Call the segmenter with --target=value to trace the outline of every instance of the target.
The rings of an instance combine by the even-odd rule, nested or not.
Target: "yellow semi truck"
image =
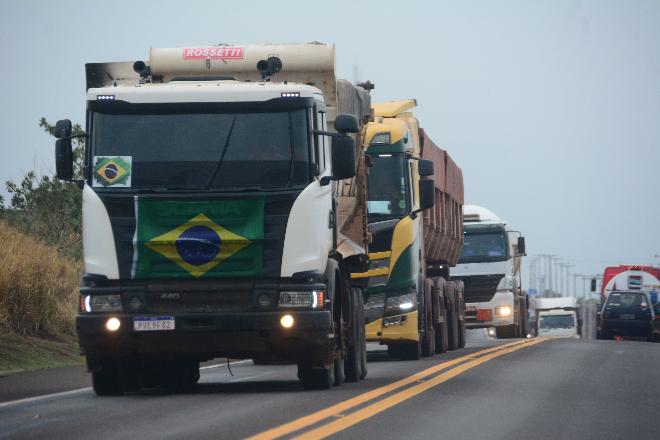
[[[373,104],[374,121],[366,124],[364,140],[368,167],[367,190],[368,223],[372,236],[369,257],[369,271],[352,274],[353,279],[364,281],[366,332],[367,340],[387,344],[390,355],[407,359],[413,359],[463,347],[465,343],[463,284],[450,278],[450,267],[456,264],[463,241],[462,226],[463,184],[462,172],[447,153],[436,146],[420,127],[417,118],[409,111],[417,105],[414,99]]]

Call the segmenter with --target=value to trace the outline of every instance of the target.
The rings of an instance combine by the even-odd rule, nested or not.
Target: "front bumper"
[[[605,331],[610,333],[615,336],[642,337],[649,337],[653,334],[655,329],[653,321],[632,320],[610,319],[603,319],[601,326],[601,331]]]
[[[153,315],[109,314],[79,315],[76,319],[76,326],[82,352],[90,356],[167,355],[178,356],[185,355],[202,358],[224,357],[246,358],[267,355],[296,359],[304,354],[317,351],[324,352],[334,343],[332,337],[333,326],[331,311],[283,311],[244,313],[200,314],[169,314],[175,318],[175,330],[135,331],[133,327],[134,316],[155,316]],[[104,328],[106,322],[112,315],[121,321],[121,327],[113,333]],[[279,320],[286,313],[294,317],[294,326],[284,330]]]
[[[515,307],[513,293],[510,291],[498,291],[489,302],[466,303],[466,307],[465,320],[467,328],[484,328],[511,325],[515,323]],[[509,306],[512,311],[511,315],[506,317],[501,317],[496,315],[496,307]],[[477,311],[480,310],[490,310],[492,319],[478,319]]]
[[[420,334],[418,326],[418,311],[414,311],[408,313],[379,319],[366,325],[366,339],[370,342],[379,342],[382,344],[386,344],[390,342],[418,342],[420,338]]]

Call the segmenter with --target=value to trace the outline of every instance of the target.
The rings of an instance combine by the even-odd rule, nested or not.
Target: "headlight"
[[[497,290],[509,290],[513,289],[513,277],[509,276],[504,276],[500,281],[497,287]]]
[[[508,317],[512,315],[512,308],[509,306],[500,306],[495,308],[495,310],[496,316],[501,317]]]
[[[83,303],[84,311],[87,312],[119,312],[123,310],[121,295],[89,295],[84,297]]]
[[[415,292],[411,292],[403,295],[388,297],[386,301],[385,314],[388,315],[395,315],[412,311],[416,309],[417,301]]]
[[[325,296],[323,291],[315,290],[313,291],[282,291],[279,295],[278,307],[283,308],[305,308],[320,309],[324,308],[324,304]]]

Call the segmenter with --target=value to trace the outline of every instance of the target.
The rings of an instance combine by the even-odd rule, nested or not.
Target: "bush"
[[[55,336],[63,333],[74,334],[74,321],[79,299],[78,287],[82,266],[80,262],[62,256],[57,249],[21,232],[0,219],[0,263],[0,322],[11,331],[26,335]]]

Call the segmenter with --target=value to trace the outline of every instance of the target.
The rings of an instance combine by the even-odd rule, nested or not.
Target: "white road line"
[[[64,397],[81,393],[92,390],[92,387],[87,387],[83,388],[77,389],[61,392],[21,399],[0,403],[0,409],[20,404],[36,402],[42,400],[47,400],[45,399]]]
[[[87,387],[61,392],[43,395],[26,398],[5,402],[0,403],[0,409],[22,404],[27,403],[32,403],[47,399],[64,397],[81,393],[92,390],[92,387]],[[228,363],[221,363],[200,367],[200,370],[204,370],[221,367],[226,367]],[[230,362],[230,365],[240,364],[244,363],[251,362],[251,359]]]
[[[226,366],[228,365],[225,361],[224,363],[214,364],[202,367],[200,367],[200,370],[204,370],[221,367]],[[248,359],[244,360],[231,362],[228,364],[233,365],[240,364],[249,362],[253,361],[251,359]]]

